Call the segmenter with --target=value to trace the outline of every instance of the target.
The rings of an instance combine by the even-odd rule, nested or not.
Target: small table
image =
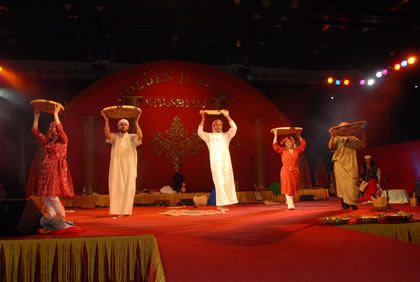
[[[409,198],[406,190],[402,189],[388,189],[389,204],[390,203],[407,203],[409,202]],[[386,196],[387,191],[384,191],[382,196]]]

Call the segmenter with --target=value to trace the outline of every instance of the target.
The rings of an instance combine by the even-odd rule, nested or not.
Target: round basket
[[[357,223],[361,224],[372,223],[377,223],[380,218],[379,216],[373,215],[363,215],[359,216],[356,216],[356,219]]]
[[[204,112],[208,115],[219,115],[221,114],[221,110],[204,110]]]
[[[374,207],[378,208],[382,208],[387,206],[387,198],[385,197],[381,197],[375,198],[371,196],[371,199]]]
[[[324,224],[338,225],[349,224],[347,223],[351,220],[350,219],[349,217],[345,217],[339,216],[337,217],[322,217],[321,220]]]
[[[291,135],[295,134],[300,133],[303,131],[303,128],[299,127],[276,127],[278,128],[274,128],[271,130],[272,132],[277,131],[277,134],[280,135]]]
[[[35,99],[30,102],[31,106],[36,110],[47,113],[52,114],[54,114],[55,105],[57,105],[60,107],[60,111],[64,111],[64,107],[59,103],[51,100],[43,99]]]
[[[337,126],[333,127],[329,129],[330,134],[340,136],[348,136],[352,134],[358,134],[367,126],[367,122],[365,121],[359,121],[351,123],[345,125]]]
[[[128,105],[120,105],[116,106],[113,106],[107,107],[102,110],[108,118],[116,119],[129,118],[136,118],[141,110],[140,108],[134,106]]]

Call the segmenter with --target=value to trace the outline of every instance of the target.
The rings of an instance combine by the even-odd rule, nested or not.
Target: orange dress
[[[281,190],[282,194],[287,195],[296,195],[299,189],[300,175],[298,167],[298,163],[299,155],[304,151],[306,147],[306,143],[304,139],[300,140],[301,145],[291,151],[284,147],[277,144],[277,143],[273,144],[274,150],[281,155],[283,165],[280,172],[281,186]]]
[[[67,155],[67,147],[68,139],[64,131],[61,123],[56,126],[58,137],[58,139],[53,143],[40,132],[38,128],[32,128],[33,134],[44,147],[46,152],[46,156],[41,165],[38,183],[38,189],[37,194],[44,197],[61,196],[74,196],[74,192],[71,175],[66,161]]]

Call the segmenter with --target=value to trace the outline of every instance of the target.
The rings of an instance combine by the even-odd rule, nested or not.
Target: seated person
[[[181,188],[179,192],[182,193],[186,193],[187,191],[186,184],[187,183],[183,182]]]
[[[178,172],[176,172],[173,177],[173,185],[174,189],[177,193],[181,192],[181,188],[183,187],[184,181],[184,177]]]
[[[368,182],[367,186],[364,191],[359,194],[361,194],[359,198],[362,202],[371,201],[371,195],[380,196],[380,191],[378,191],[379,187],[380,175],[380,170],[376,164],[372,160],[372,156],[367,155],[363,157],[365,161],[361,168],[359,180],[361,182]]]

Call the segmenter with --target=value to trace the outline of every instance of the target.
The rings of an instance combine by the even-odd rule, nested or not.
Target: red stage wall
[[[170,160],[163,155],[158,156],[153,153],[151,142],[153,135],[157,132],[163,132],[170,128],[175,116],[179,116],[184,129],[188,131],[188,136],[196,132],[201,119],[199,109],[211,109],[211,98],[226,97],[228,101],[225,107],[238,126],[238,131],[230,146],[234,173],[241,189],[251,189],[255,181],[255,128],[254,123],[257,118],[263,119],[267,181],[268,186],[272,181],[279,181],[279,172],[281,165],[280,156],[274,153],[271,146],[272,140],[271,128],[281,126],[290,126],[289,122],[273,103],[255,88],[238,78],[213,67],[180,61],[158,61],[135,66],[109,76],[96,82],[78,95],[67,108],[63,122],[64,128],[69,138],[68,160],[76,191],[81,191],[83,184],[83,122],[81,118],[87,116],[94,116],[98,118],[96,126],[96,191],[100,193],[108,193],[108,172],[110,156],[110,147],[106,145],[103,131],[104,123],[99,111],[105,107],[125,103],[116,101],[119,96],[142,96],[142,107],[143,113],[140,122],[144,135],[143,145],[138,148],[141,152],[140,168],[142,188],[156,189],[166,185],[172,185],[172,177],[175,171]],[[182,169],[189,191],[208,191],[213,188],[207,147],[204,142],[199,155],[190,155],[185,158]],[[205,131],[211,131],[211,116],[205,123]],[[111,120],[111,131],[116,132],[116,120]],[[228,129],[227,121],[224,126],[224,130]]]
[[[406,189],[409,195],[413,192],[416,184],[416,180],[420,180],[420,140],[415,141],[407,142],[376,147],[363,150],[359,157],[361,163],[364,155],[372,155],[373,161],[377,163],[381,171],[381,184],[384,189],[383,179],[388,175],[388,189]]]

